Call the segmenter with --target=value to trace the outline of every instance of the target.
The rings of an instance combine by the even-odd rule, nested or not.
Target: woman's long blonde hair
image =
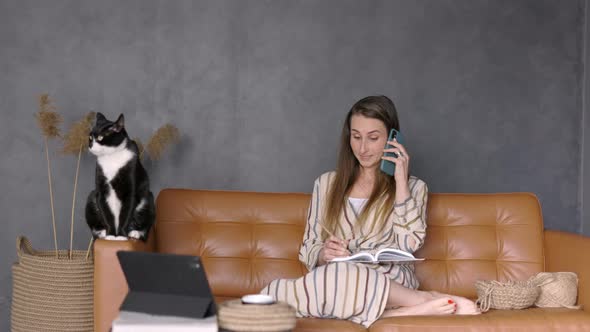
[[[343,232],[336,232],[341,215],[347,203],[347,198],[359,174],[359,163],[353,153],[350,144],[351,119],[353,115],[358,115],[379,120],[384,124],[388,134],[392,127],[400,131],[399,122],[395,105],[387,96],[368,96],[355,103],[347,114],[342,130],[336,174],[328,193],[324,218],[324,224],[332,233],[337,234]],[[389,176],[377,169],[376,181],[370,196],[358,218],[357,226],[364,225],[369,213],[374,207],[380,204],[377,211],[375,227],[379,230],[383,227],[395,201],[395,192],[396,184],[393,176]],[[321,238],[325,239],[328,235],[324,232]]]

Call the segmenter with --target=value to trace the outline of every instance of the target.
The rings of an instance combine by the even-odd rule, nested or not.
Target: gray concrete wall
[[[320,1],[183,1],[131,0],[82,1],[0,0],[0,145],[4,154],[0,166],[2,225],[0,248],[0,330],[8,330],[11,287],[10,265],[15,261],[15,236],[25,234],[38,249],[53,247],[46,166],[42,138],[34,120],[39,93],[48,92],[68,125],[90,110],[102,111],[111,119],[124,112],[129,135],[146,140],[156,128],[170,121],[182,131],[182,141],[156,162],[146,161],[154,193],[166,187],[270,191],[310,191],[315,176],[334,167],[342,118],[355,100],[370,94],[385,94],[396,100],[414,174],[424,179],[433,192],[499,192],[528,191],[539,195],[547,228],[588,234],[590,175],[582,170],[590,165],[588,98],[585,43],[585,1],[516,0]],[[75,158],[59,155],[56,141],[50,144],[59,248],[67,248]],[[86,248],[90,236],[82,216],[85,197],[92,187],[94,158],[83,156],[75,216],[75,248]]]

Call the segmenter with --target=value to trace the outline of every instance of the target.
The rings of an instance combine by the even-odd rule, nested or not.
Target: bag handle
[[[24,254],[32,254],[36,251],[32,248],[32,246],[30,242],[26,237],[21,235],[22,236],[17,236],[16,243],[16,249],[19,259],[22,258],[23,253]]]
[[[496,286],[502,286],[502,283],[499,282],[495,280],[493,280],[487,285],[485,286],[488,288],[485,288],[483,296],[477,299],[476,304],[480,305],[480,311],[485,312],[489,311],[489,310],[491,306],[491,300],[492,292],[495,290]]]

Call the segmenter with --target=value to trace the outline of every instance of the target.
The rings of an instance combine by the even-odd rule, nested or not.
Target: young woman
[[[292,280],[280,279],[272,281],[262,292],[273,296],[276,300],[287,302],[297,309],[297,316],[346,319],[368,326],[381,317],[415,315],[479,314],[475,303],[465,298],[445,294],[417,290],[419,284],[412,264],[370,264],[339,262],[330,264],[331,259],[348,256],[361,251],[375,252],[383,248],[396,248],[412,253],[423,245],[426,227],[425,218],[428,189],[422,180],[409,175],[410,156],[403,145],[394,140],[388,142],[393,148],[384,149],[391,128],[400,129],[396,108],[391,100],[384,96],[370,96],[357,101],[348,113],[343,126],[337,169],[321,175],[315,182],[303,241],[298,258],[308,267],[310,272],[301,278]],[[395,174],[391,176],[379,171],[382,158],[395,163]],[[393,152],[398,157],[386,157],[383,152]]]

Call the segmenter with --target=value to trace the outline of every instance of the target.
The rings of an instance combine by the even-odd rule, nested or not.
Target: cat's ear
[[[114,127],[112,127],[115,132],[120,132],[124,127],[124,116],[125,115],[121,114],[120,115],[113,126]]]
[[[96,114],[96,123],[104,122],[108,120],[106,118],[102,113],[98,112]]]

